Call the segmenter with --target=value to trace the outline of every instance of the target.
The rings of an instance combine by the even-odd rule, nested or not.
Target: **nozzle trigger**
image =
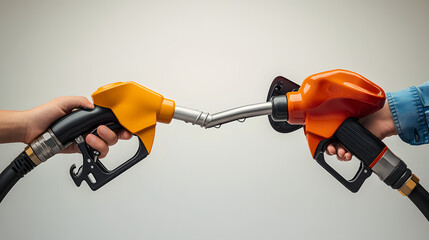
[[[358,170],[353,178],[349,180],[346,179],[339,173],[327,163],[324,157],[323,151],[320,151],[316,157],[315,158],[316,162],[321,166],[327,171],[336,179],[342,184],[349,190],[354,193],[356,193],[360,188],[367,178],[372,174],[372,170],[368,167],[362,162],[361,162]]]
[[[75,140],[82,154],[83,158],[83,164],[76,173],[76,166],[74,163],[70,168],[70,174],[73,180],[78,187],[81,185],[82,181],[86,181],[90,188],[94,191],[105,185],[107,183],[118,176],[125,171],[143,159],[148,155],[146,148],[140,138],[138,138],[139,142],[139,147],[135,155],[131,158],[122,164],[118,167],[112,170],[108,170],[98,159],[100,153],[87,145],[82,136],[78,136]],[[118,126],[107,126],[113,130],[113,128],[118,128]]]

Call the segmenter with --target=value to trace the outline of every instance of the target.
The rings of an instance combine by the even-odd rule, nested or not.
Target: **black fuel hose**
[[[424,189],[418,182],[416,186],[414,189],[408,196],[409,198],[423,214],[429,222],[429,194],[426,189]]]
[[[6,169],[4,169],[0,175],[0,203],[9,191],[23,176],[29,172],[36,166],[33,162],[24,151],[16,157],[10,164]]]

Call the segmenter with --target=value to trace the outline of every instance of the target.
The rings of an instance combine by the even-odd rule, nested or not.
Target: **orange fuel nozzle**
[[[385,102],[385,93],[380,87],[356,73],[344,70],[333,70],[313,75],[304,80],[302,87],[283,77],[278,77],[273,81],[269,91],[268,98],[273,100],[273,111],[269,122],[275,130],[284,133],[288,133],[304,125],[304,130],[312,156],[321,166],[348,189],[353,192],[357,192],[367,178],[374,172],[389,186],[396,187],[393,183],[401,185],[406,177],[411,173],[401,161],[392,157],[384,143],[359,123],[358,118],[364,117],[382,108]],[[329,143],[334,141],[339,143],[360,160],[360,166],[353,179],[346,179],[326,162],[324,153]],[[391,160],[396,164],[394,168],[388,169],[379,166],[391,166],[385,162]],[[389,158],[380,165],[376,164],[383,156]],[[390,179],[385,178],[393,174]],[[401,176],[399,180],[397,176]]]
[[[383,89],[357,73],[345,70],[337,69],[312,75],[305,79],[298,91],[287,93],[288,107],[288,122],[291,124],[305,125],[305,131],[311,152],[314,157],[316,149],[320,142],[333,136],[335,132],[346,119],[351,117],[360,118],[368,115],[383,107],[385,100],[385,94]]]
[[[93,100],[95,105],[111,109],[117,118],[120,124],[126,129],[140,138],[144,144],[149,154],[153,144],[155,133],[156,122],[169,123],[174,115],[175,102],[165,98],[161,95],[134,82],[116,82],[118,83],[109,84],[99,88],[92,95]]]

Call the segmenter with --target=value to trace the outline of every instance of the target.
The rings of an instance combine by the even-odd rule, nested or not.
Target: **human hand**
[[[377,137],[381,140],[385,138],[394,135],[398,135],[393,121],[392,114],[390,110],[388,102],[386,101],[383,107],[379,110],[363,118],[359,119],[360,123]],[[329,155],[337,155],[337,159],[343,161],[350,161],[352,158],[352,154],[348,151],[340,144],[337,142],[329,144],[325,152]]]
[[[71,97],[62,97],[56,98],[49,102],[27,111],[24,111],[25,125],[25,133],[21,142],[28,144],[45,131],[54,121],[80,107],[93,108],[94,106],[86,97]],[[97,133],[99,137],[93,134],[88,134],[85,139],[88,145],[100,152],[100,158],[104,158],[107,154],[109,150],[109,146],[116,144],[119,139],[129,139],[133,136],[131,133],[125,130],[121,130],[116,133],[109,129],[107,126],[102,125],[97,128]],[[62,153],[76,153],[80,152],[75,142],[62,151]]]

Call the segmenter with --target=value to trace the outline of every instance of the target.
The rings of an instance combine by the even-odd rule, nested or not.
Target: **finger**
[[[114,132],[110,129],[107,127],[103,125],[102,125],[97,128],[97,132],[100,137],[100,138],[106,142],[108,146],[111,146],[117,143],[118,142],[118,138],[115,132]]]
[[[73,109],[81,107],[92,108],[90,109],[94,108],[94,106],[86,97],[80,96],[68,96],[64,97],[60,97],[53,100],[60,108],[60,109],[66,113],[70,113]]]
[[[128,140],[132,138],[132,133],[131,133],[128,131],[124,129],[122,130],[120,130],[117,134],[119,139],[126,140]]]
[[[346,152],[344,156],[345,157],[345,161],[350,161],[351,160],[353,155],[349,152]]]
[[[326,150],[326,152],[327,154],[332,156],[332,155],[336,154],[337,151],[336,150],[335,146],[333,144],[329,144]]]
[[[337,148],[337,159],[343,161],[345,160],[345,155],[346,151],[343,147],[339,146]]]
[[[107,154],[109,150],[109,148],[106,142],[103,141],[103,140],[92,134],[88,134],[86,137],[86,143],[93,148],[100,152],[100,156],[99,157],[100,159],[105,157]]]

